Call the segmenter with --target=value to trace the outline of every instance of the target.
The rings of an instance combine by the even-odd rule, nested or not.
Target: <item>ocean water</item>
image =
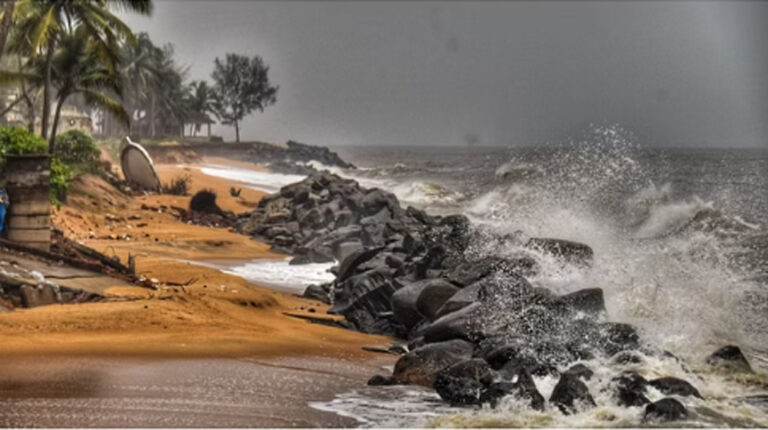
[[[503,147],[410,147],[394,148],[364,147],[338,149],[341,157],[361,167],[352,171],[335,171],[368,187],[376,186],[394,192],[404,205],[414,205],[436,213],[464,213],[491,235],[510,234],[564,238],[589,244],[596,253],[592,269],[585,270],[534,254],[544,268],[531,282],[560,294],[597,286],[604,290],[609,320],[635,324],[648,348],[666,349],[686,362],[646,355],[643,364],[618,367],[597,359],[586,364],[597,371],[588,387],[600,407],[566,417],[550,406],[545,412],[533,412],[513,400],[494,410],[453,408],[439,402],[433,392],[412,387],[365,387],[312,406],[357,418],[364,426],[530,426],[561,427],[641,425],[642,408],[624,408],[614,404],[606,388],[612,374],[633,368],[648,377],[675,376],[688,380],[701,391],[706,400],[683,400],[694,413],[685,426],[768,426],[768,405],[743,399],[748,396],[768,393],[768,227],[768,149],[650,149],[618,127],[598,128],[569,143],[528,148]],[[703,365],[704,357],[724,344],[739,344],[754,367],[763,374],[747,378],[712,372]],[[532,253],[513,244],[488,241],[469,250],[477,256]],[[537,378],[538,389],[547,399],[557,380]],[[502,308],[489,316],[490,321],[508,318]],[[249,272],[258,273],[258,265],[251,265]],[[662,394],[650,393],[651,401]],[[511,298],[498,297],[499,304]]]

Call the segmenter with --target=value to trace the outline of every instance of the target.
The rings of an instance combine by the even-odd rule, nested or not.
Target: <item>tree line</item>
[[[241,121],[254,111],[261,111],[275,103],[278,88],[269,81],[269,67],[260,56],[249,57],[231,53],[215,60],[210,82],[188,80],[188,69],[175,59],[173,44],[157,46],[146,33],[135,34],[116,14],[117,10],[151,16],[153,7],[151,0],[6,0],[0,12],[0,84],[16,92],[14,100],[3,100],[0,106],[0,117],[16,109],[23,112],[30,132],[37,132],[48,141],[48,152],[54,153],[62,107],[73,104],[96,121],[103,136],[131,135],[136,138],[157,138],[183,135],[186,124],[195,135],[212,115],[224,125],[233,125],[239,142]]]

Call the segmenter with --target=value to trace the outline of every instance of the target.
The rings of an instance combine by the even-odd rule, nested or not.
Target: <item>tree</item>
[[[2,18],[0,21],[0,59],[4,52],[7,39],[13,20],[13,14],[15,7],[16,0],[5,0],[4,5],[2,12]]]
[[[190,108],[190,113],[196,115],[196,118],[201,118],[207,116],[208,113],[214,113],[215,97],[212,88],[208,86],[207,82],[203,81],[192,81],[190,85],[191,92],[189,108]],[[201,123],[195,122],[194,134],[200,131]]]
[[[38,57],[28,60],[28,65],[20,72],[0,71],[0,83],[10,83],[27,82],[33,86],[42,86],[49,78],[52,89],[56,91],[56,107],[49,142],[49,152],[55,152],[55,142],[61,110],[64,104],[71,95],[80,94],[87,105],[94,105],[112,113],[127,124],[129,119],[120,102],[109,96],[113,94],[122,95],[121,82],[117,74],[116,55],[105,58],[102,54],[104,48],[90,37],[89,30],[85,25],[80,25],[73,32],[62,35],[59,39],[59,47],[49,61]],[[112,46],[111,51],[117,51],[117,46]]]
[[[153,44],[147,33],[141,33],[137,35],[135,44],[124,44],[121,54],[122,65],[121,70],[126,86],[123,99],[125,108],[131,119],[131,124],[128,131],[130,135],[134,133],[134,126],[142,120],[142,116],[147,114],[146,101],[153,93],[156,87],[155,83],[162,72],[158,66],[162,62],[163,50]]]
[[[159,134],[177,134],[181,129],[190,109],[190,90],[185,84],[187,69],[178,65],[174,58],[174,49],[171,43],[159,48],[154,44],[146,33],[139,33],[136,38],[137,44],[125,44],[120,56],[122,61],[121,73],[126,84],[123,101],[127,111],[132,120],[129,132],[141,136],[155,137]]]
[[[117,54],[113,49],[117,40],[127,40],[133,42],[133,35],[129,27],[109,11],[109,7],[150,15],[152,8],[151,0],[21,0],[16,6],[17,21],[16,38],[13,44],[17,52],[33,56],[44,55],[43,102],[41,124],[41,135],[47,137],[51,110],[53,60],[57,44],[65,35],[71,34],[77,26],[92,40],[93,48],[103,59],[111,59],[110,64],[115,64]],[[55,133],[49,142],[54,143]]]
[[[224,125],[234,125],[236,134],[236,141],[240,142],[239,125],[243,118],[254,110],[263,111],[266,107],[275,103],[278,87],[270,84],[268,76],[269,68],[258,55],[252,58],[235,54],[229,53],[223,62],[219,58],[215,59],[212,77],[215,84],[214,89],[215,101],[213,106],[215,115]]]

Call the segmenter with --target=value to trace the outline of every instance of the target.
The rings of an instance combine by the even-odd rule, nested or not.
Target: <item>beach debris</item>
[[[299,314],[291,313],[287,312],[283,312],[283,315],[291,317],[308,321],[312,323],[347,329],[351,329],[350,325],[346,321],[327,317],[322,317]]]
[[[217,195],[214,191],[206,189],[198,192],[191,198],[189,206],[190,211],[221,215],[223,212],[216,202]]]
[[[160,181],[151,158],[145,149],[140,144],[133,142],[127,135],[122,142],[120,154],[121,166],[126,181],[132,184],[133,188],[155,191],[160,189]]]
[[[184,196],[188,195],[189,188],[189,184],[191,177],[185,174],[176,177],[172,179],[170,183],[162,185],[161,192],[165,194]]]
[[[30,308],[60,303],[79,303],[103,299],[100,295],[63,287],[48,279],[41,273],[35,270],[28,270],[14,264],[3,264],[4,267],[0,267],[0,312],[6,312],[18,308]]]
[[[243,188],[239,188],[231,187],[230,190],[230,195],[233,197],[238,197],[241,195],[242,189]]]

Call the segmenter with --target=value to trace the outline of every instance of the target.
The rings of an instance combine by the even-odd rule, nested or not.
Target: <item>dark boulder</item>
[[[612,356],[621,351],[640,348],[639,337],[634,327],[628,324],[607,322],[599,325],[599,332],[600,338],[598,346],[603,350],[606,355]]]
[[[616,398],[619,405],[628,407],[635,406],[640,406],[650,403],[645,394],[645,388],[648,382],[641,376],[634,372],[626,372],[610,380]]]
[[[370,189],[365,195],[362,200],[362,211],[365,216],[370,216],[379,213],[382,209],[387,208],[394,213],[396,212],[396,208],[402,211],[397,198],[394,194],[388,193],[379,189]]]
[[[589,381],[594,374],[594,373],[590,368],[583,364],[579,363],[574,365],[567,370],[564,374],[570,375],[583,380]]]
[[[471,343],[457,339],[444,342],[432,343],[417,348],[400,357],[394,367],[393,378],[403,383],[421,385],[429,387],[433,386],[438,373],[444,369],[454,364],[471,359],[473,347]]]
[[[480,281],[456,291],[456,293],[443,303],[435,313],[435,317],[439,318],[443,316],[459,310],[474,303],[479,302],[486,290],[486,284],[482,281]]]
[[[413,260],[415,270],[414,274],[417,279],[423,279],[429,277],[429,270],[441,269],[441,265],[446,253],[444,246],[433,246],[428,249],[426,254],[420,258]]]
[[[692,396],[702,398],[698,390],[688,382],[678,378],[670,377],[665,377],[649,381],[648,384],[666,395]]]
[[[505,345],[489,350],[491,351],[484,356],[493,369],[500,369],[511,360],[515,360],[518,358],[520,347],[516,345]]]
[[[374,270],[351,277],[335,287],[336,294],[334,306],[327,312],[342,315],[358,330],[366,333],[394,335],[398,330],[391,312],[391,295],[401,287],[385,270]]]
[[[672,398],[665,398],[646,406],[643,420],[646,422],[657,423],[680,420],[686,418],[688,415],[686,408],[678,401]]]
[[[481,404],[485,399],[483,395],[487,388],[480,382],[474,379],[468,378],[458,378],[447,375],[439,374],[436,379],[433,387],[441,398],[453,405],[468,405]]]
[[[487,363],[481,359],[473,359],[454,364],[439,372],[435,381],[434,388],[443,400],[455,405],[479,404],[486,386],[490,384],[493,378],[492,371]]]
[[[394,377],[390,376],[375,375],[368,380],[367,385],[372,386],[385,386],[396,385],[398,382]]]
[[[479,303],[475,303],[455,312],[443,316],[425,327],[419,331],[419,335],[424,337],[427,343],[443,341],[453,339],[462,339],[472,341],[477,341],[483,337],[482,332],[481,317],[483,310]]]
[[[340,263],[339,272],[336,279],[337,283],[343,281],[354,274],[355,269],[360,265],[376,256],[380,252],[382,248],[373,248],[371,249],[359,249],[353,252],[349,255]]]
[[[529,272],[537,264],[532,259],[524,258],[513,260],[490,256],[477,260],[464,262],[455,267],[448,275],[448,279],[455,284],[462,286],[466,286],[476,282],[496,272],[502,272],[506,274],[514,274],[518,275]]]
[[[416,307],[420,314],[424,316],[427,320],[432,321],[437,320],[438,311],[444,303],[460,290],[447,281],[440,279],[434,279],[428,281],[418,298],[416,303]]]
[[[330,285],[326,284],[321,285],[313,284],[307,287],[303,293],[303,297],[311,299],[320,301],[327,304],[330,304]]]
[[[706,359],[706,363],[712,366],[724,368],[730,370],[752,373],[753,371],[749,363],[738,346],[728,345],[717,350]]]
[[[529,405],[532,409],[543,410],[545,403],[545,399],[539,392],[531,375],[525,367],[513,362],[509,362],[497,372],[498,379],[491,383],[481,399],[482,403],[488,402],[495,406],[500,399],[506,396],[511,396],[522,399],[529,400]]]
[[[584,382],[573,374],[565,373],[561,377],[554,389],[550,398],[550,402],[558,407],[562,413],[567,414],[573,413],[584,407],[592,407],[596,406],[595,402]]]
[[[583,289],[560,297],[560,300],[568,307],[574,310],[595,316],[605,312],[605,306],[603,292],[601,288],[592,288],[590,289]]]
[[[547,238],[532,238],[527,242],[526,247],[532,248],[548,254],[553,255],[573,264],[587,266],[591,264],[594,254],[592,248],[587,245],[567,240]]]
[[[420,281],[406,285],[392,295],[392,309],[395,319],[402,324],[409,330],[423,320],[423,316],[419,312],[417,308],[417,300],[427,286],[429,281]]]
[[[350,256],[354,253],[361,251],[365,248],[362,243],[359,239],[353,238],[354,239],[344,240],[339,242],[332,246],[333,253],[336,260],[340,262],[344,261]]]
[[[558,373],[555,365],[536,356],[534,352],[527,346],[522,344],[507,343],[500,346],[479,352],[479,355],[485,358],[494,370],[501,370],[505,368],[517,369],[519,367],[525,368],[528,373],[536,376],[557,375]]]

